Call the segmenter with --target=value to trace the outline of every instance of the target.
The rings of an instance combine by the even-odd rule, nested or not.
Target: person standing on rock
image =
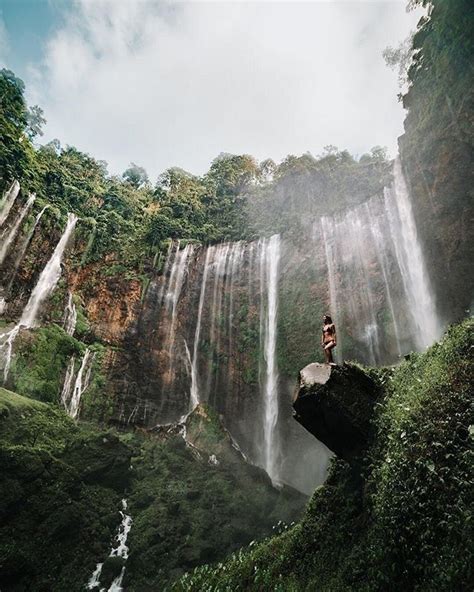
[[[324,351],[325,361],[328,364],[334,364],[332,353],[332,350],[337,344],[336,328],[329,315],[324,315],[323,320],[323,324],[321,341],[321,345]]]

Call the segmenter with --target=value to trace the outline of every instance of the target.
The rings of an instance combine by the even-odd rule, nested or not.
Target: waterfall
[[[61,271],[61,260],[68,241],[73,231],[78,218],[73,214],[69,214],[67,224],[62,236],[55,248],[51,257],[41,273],[37,283],[31,294],[18,323],[12,330],[0,336],[0,354],[3,359],[3,363],[4,383],[7,380],[12,356],[13,345],[21,327],[30,328],[34,326],[39,309],[48,296],[53,292],[60,277]]]
[[[162,278],[163,278],[158,298],[158,303],[161,304],[163,300],[164,293],[166,284],[166,279],[171,263],[173,252],[173,242],[169,243],[167,255],[165,260],[165,264],[163,269]],[[179,249],[179,240],[177,243],[176,253]]]
[[[361,344],[359,358],[374,366],[383,359],[379,322],[379,306],[373,284],[374,266],[377,259],[371,228],[371,224],[365,204],[355,208],[333,219],[323,218],[320,223],[325,250],[332,315],[338,332],[338,345],[335,352],[340,363],[344,344],[342,329]]]
[[[89,386],[92,368],[92,364],[94,357],[89,348],[87,348],[82,359],[81,365],[76,376],[71,398],[68,403],[64,401],[68,415],[74,419],[78,417],[80,408],[80,404],[83,393]],[[72,372],[74,369],[74,364],[72,364]],[[64,393],[64,387],[63,389],[63,395]]]
[[[190,400],[190,406],[191,410],[197,406],[199,402],[198,365],[198,349],[200,341],[202,317],[209,269],[209,264],[213,248],[209,247],[206,251],[206,255],[204,263],[203,278],[202,276],[198,310],[197,322],[194,336],[193,353],[191,361],[191,377]]]
[[[132,520],[131,516],[126,514],[127,508],[127,500],[122,498],[122,510],[119,512],[122,518],[118,533],[115,538],[117,544],[110,552],[109,557],[121,557],[125,562],[128,557],[128,553],[129,549],[126,543],[132,524]],[[123,592],[122,584],[125,571],[125,565],[123,565],[120,573],[113,581],[107,591],[105,588],[100,588],[100,592]],[[89,590],[93,590],[100,586],[100,580],[103,563],[98,563],[91,577],[88,582],[87,587]]]
[[[20,186],[19,182],[15,180],[5,194],[0,204],[0,227],[2,226],[7,218],[12,207],[18,195],[20,190]]]
[[[29,197],[26,203],[21,210],[17,217],[15,222],[4,238],[2,236],[2,245],[0,249],[0,265],[2,265],[8,252],[10,247],[13,243],[16,236],[23,220],[35,201],[35,195],[33,194],[29,196]]]
[[[77,310],[73,298],[73,293],[69,292],[67,301],[64,313],[63,322],[63,327],[68,335],[73,336],[76,327],[77,317]]]
[[[68,406],[70,399],[72,384],[74,376],[75,364],[75,356],[73,355],[70,359],[66,370],[61,397],[61,402],[66,410],[68,410]]]
[[[194,246],[189,244],[182,250],[177,250],[171,270],[171,273],[166,298],[166,306],[170,316],[170,326],[167,339],[168,343],[169,369],[170,375],[173,376],[174,364],[174,348],[177,318],[177,307],[184,281],[190,256],[193,252]]]
[[[330,236],[333,236],[334,232],[332,221],[324,217],[320,219],[321,233],[324,246],[327,269],[328,277],[328,282],[330,302],[330,314],[332,319],[335,324],[336,328],[339,327],[339,310],[337,294],[335,273],[336,265],[332,244],[329,239]],[[342,363],[342,350],[340,342],[341,340],[339,335],[338,337],[339,347],[336,347],[334,351],[335,359],[337,363]]]
[[[390,187],[385,188],[383,197],[373,197],[366,202],[332,218],[322,218],[318,224],[325,250],[331,313],[339,331],[338,347],[336,351],[339,362],[345,346],[344,339],[347,335],[352,339],[351,354],[354,355],[354,347],[359,347],[357,358],[373,365],[389,361],[413,349],[423,349],[440,337],[441,329],[437,316],[427,271],[418,239],[407,187],[399,159],[394,162],[394,179]]]
[[[416,337],[418,346],[422,349],[430,345],[441,336],[442,330],[436,310],[429,278],[420,243],[417,236],[417,232],[406,181],[404,177],[400,160],[398,157],[394,164],[394,179],[392,185],[385,192],[385,204],[395,245],[396,255],[411,313],[416,329]]]
[[[216,247],[213,263],[214,277],[213,292],[210,311],[210,323],[209,336],[210,354],[211,358],[208,362],[207,367],[206,395],[208,399],[211,392],[215,369],[214,364],[216,356],[219,353],[217,347],[217,342],[220,335],[220,321],[221,323],[220,313],[223,297],[225,273],[229,244],[221,244]]]
[[[44,268],[25,308],[21,316],[20,324],[27,327],[32,327],[35,323],[39,308],[54,290],[61,274],[61,263],[63,254],[77,221],[77,217],[73,214],[68,214],[68,220],[65,230],[54,251],[52,256]]]
[[[402,356],[402,351],[400,333],[392,292],[391,284],[389,280],[389,264],[386,249],[386,245],[379,221],[373,214],[371,204],[374,202],[366,202],[366,208],[372,236],[376,246],[376,252],[378,259],[379,265],[381,269],[391,315],[396,343],[398,356]]]
[[[41,211],[37,215],[35,221],[24,240],[19,250],[14,264],[13,271],[9,285],[11,286],[15,278],[16,273],[30,243],[32,239],[36,229],[39,224],[44,213],[49,206],[43,207]]]
[[[278,279],[280,255],[280,235],[273,235],[269,240],[264,242],[262,251],[265,268],[264,276],[267,292],[266,312],[264,324],[264,346],[265,374],[263,398],[264,418],[263,428],[264,442],[264,466],[272,481],[277,480],[277,464],[278,448],[275,436],[275,430],[278,418],[278,372],[276,360],[277,326],[278,292]]]

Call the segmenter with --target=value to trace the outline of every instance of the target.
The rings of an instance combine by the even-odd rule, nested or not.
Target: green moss
[[[17,340],[17,348],[12,363],[9,383],[14,390],[36,399],[49,402],[58,402],[61,390],[64,369],[72,355],[80,356],[86,347],[68,334],[58,325],[52,324],[30,332],[24,332]]]

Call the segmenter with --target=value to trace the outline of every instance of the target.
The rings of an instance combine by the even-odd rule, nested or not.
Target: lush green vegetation
[[[40,591],[63,590],[82,591],[97,558],[107,554],[111,538],[116,531],[118,519],[119,493],[127,484],[130,450],[109,432],[88,431],[85,427],[79,428],[60,410],[52,406],[0,389],[0,453],[2,470],[0,478],[0,587],[5,590],[17,590],[34,589]]]
[[[160,589],[190,569],[205,562],[219,560],[254,539],[268,535],[279,520],[291,521],[298,517],[306,501],[306,497],[292,490],[276,491],[263,471],[245,463],[231,445],[216,416],[206,408],[199,408],[188,421],[187,430],[192,446],[186,445],[178,429],[172,434],[165,430],[155,435],[138,432],[118,434],[111,430],[101,432],[95,423],[77,425],[58,407],[0,389],[0,456],[2,467],[0,478],[0,585],[2,590],[18,592],[29,588],[40,591],[83,590],[97,562],[105,561],[101,585],[109,585],[123,565],[119,558],[107,558],[120,520],[120,498],[127,497],[133,525],[129,538],[130,556],[127,562],[127,589],[141,591]],[[209,461],[213,453],[217,460]]]
[[[172,589],[176,591],[195,591],[218,592],[245,590],[320,591],[375,590],[467,590],[472,579],[473,538],[472,525],[472,443],[474,435],[474,418],[472,406],[473,365],[472,354],[474,321],[470,320],[450,329],[445,338],[426,353],[413,355],[399,367],[372,371],[386,392],[375,417],[376,436],[365,454],[350,464],[340,460],[334,460],[327,482],[315,492],[303,520],[285,533],[236,554],[224,564],[202,567],[185,576]]]

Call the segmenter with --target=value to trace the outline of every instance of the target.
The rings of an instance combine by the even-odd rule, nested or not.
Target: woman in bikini
[[[336,329],[329,314],[323,317],[323,327],[322,332],[321,345],[324,351],[325,359],[326,364],[334,364],[332,354],[332,350],[337,344]]]

